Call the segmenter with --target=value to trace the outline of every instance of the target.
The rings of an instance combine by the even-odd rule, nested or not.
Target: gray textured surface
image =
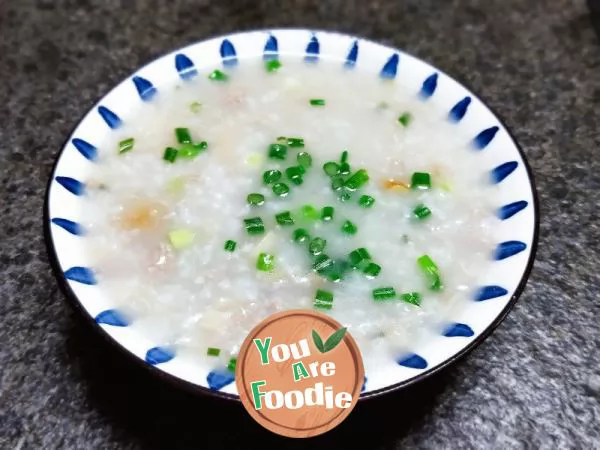
[[[0,391],[0,448],[124,448],[157,447],[252,448],[269,444],[334,448],[366,441],[364,448],[600,448],[600,309],[599,288],[600,124],[600,46],[581,0],[358,1],[238,1],[0,0]],[[207,36],[240,29],[288,25],[338,29],[399,46],[469,83],[506,120],[524,149],[536,175],[542,208],[541,238],[536,266],[524,295],[499,329],[464,361],[419,388],[360,406],[340,428],[311,442],[283,441],[259,429],[238,407],[190,397],[155,381],[113,352],[81,323],[58,290],[50,271],[42,239],[42,206],[45,185],[58,150],[73,125],[102,93],[141,64],[165,52]]]

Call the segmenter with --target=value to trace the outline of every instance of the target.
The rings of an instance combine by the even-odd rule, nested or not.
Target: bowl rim
[[[460,77],[448,73],[418,56],[396,47],[356,35],[331,29],[292,27],[274,27],[272,28],[256,28],[211,35],[159,54],[138,67],[117,82],[113,84],[93,102],[71,128],[55,157],[45,189],[43,211],[43,235],[50,266],[61,291],[71,305],[102,338],[107,343],[139,367],[143,367],[149,374],[175,387],[193,394],[219,398],[241,403],[240,396],[211,389],[180,378],[146,362],[132,353],[129,349],[108,334],[84,308],[69,284],[60,266],[52,237],[49,202],[51,187],[59,161],[74,132],[88,113],[96,106],[116,87],[147,66],[179,50],[214,39],[223,39],[233,36],[260,32],[273,33],[280,31],[308,32],[335,35],[370,43],[390,49],[409,56],[435,68],[437,72],[453,80],[469,92],[471,96],[487,108],[502,126],[514,144],[523,162],[532,195],[533,219],[534,224],[529,257],[516,289],[506,305],[489,325],[472,341],[451,357],[409,379],[375,390],[360,394],[359,401],[376,398],[388,393],[405,389],[433,376],[453,365],[475,349],[502,323],[523,292],[533,269],[539,240],[540,216],[539,199],[532,169],[521,146],[516,139],[513,131],[490,105]]]

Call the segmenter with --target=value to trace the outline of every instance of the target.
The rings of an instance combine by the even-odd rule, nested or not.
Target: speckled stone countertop
[[[600,95],[600,45],[583,0],[411,0],[302,0],[288,1],[128,0],[0,0],[0,449],[27,448],[266,448],[376,448],[581,449],[600,448]],[[81,322],[57,288],[46,256],[42,233],[43,195],[55,156],[73,126],[99,96],[143,63],[187,43],[235,30],[281,26],[300,26],[341,30],[398,46],[468,83],[503,117],[523,147],[535,174],[541,203],[541,233],[537,261],[526,290],[512,312],[495,333],[463,361],[416,388],[360,405],[338,429],[310,441],[285,440],[260,429],[239,406],[195,398],[158,382],[117,354]]]

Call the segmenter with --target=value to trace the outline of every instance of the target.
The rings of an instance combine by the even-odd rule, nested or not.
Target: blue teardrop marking
[[[443,331],[442,335],[446,337],[470,337],[474,335],[474,332],[471,327],[463,323],[455,323],[450,325]]]
[[[234,375],[230,370],[225,369],[211,371],[207,376],[207,381],[208,385],[211,390],[219,390],[228,385],[232,383],[235,379]]]
[[[504,288],[500,286],[494,285],[487,285],[489,286],[484,286],[479,289],[476,294],[474,300],[478,302],[500,297],[508,294],[508,291]]]
[[[398,364],[405,367],[417,369],[425,369],[428,365],[425,359],[415,353],[406,355],[397,361],[397,365]]]
[[[449,115],[449,119],[454,122],[459,122],[464,117],[471,102],[471,97],[467,96],[461,100],[450,110]]]
[[[84,267],[79,267],[75,266],[77,267],[72,267],[63,273],[67,279],[80,283],[88,285],[93,285],[97,284],[95,276],[92,270],[88,268]]]
[[[493,183],[498,184],[510,175],[518,166],[518,162],[514,161],[510,161],[502,164],[493,169],[490,174]]]
[[[79,138],[74,138],[71,142],[78,151],[87,159],[91,161],[95,160],[97,157],[97,148],[86,141]]]
[[[265,44],[263,58],[265,61],[277,59],[278,57],[278,42],[275,36],[270,35]]]
[[[380,77],[386,79],[393,79],[396,77],[399,60],[399,55],[396,53],[391,56],[380,71]]]
[[[305,52],[306,53],[305,57],[305,61],[313,63],[318,61],[320,50],[320,45],[317,38],[314,34],[307,45]]]
[[[524,200],[520,200],[522,201],[518,201],[505,205],[497,209],[497,215],[501,220],[505,220],[510,218],[527,207],[528,206],[528,202]]]
[[[56,176],[55,180],[66,189],[73,194],[79,196],[83,195],[85,192],[85,185],[81,182],[75,179],[68,177],[60,176]]]
[[[361,392],[364,392],[366,389],[366,384],[367,380],[368,380],[366,376],[364,378],[363,384],[361,390]]]
[[[494,255],[494,259],[498,260],[502,260],[513,256],[525,250],[527,246],[524,242],[518,241],[506,241],[499,244],[496,249]]]
[[[499,126],[493,126],[482,131],[474,138],[473,143],[474,147],[479,150],[483,149],[492,141],[499,129]]]
[[[346,58],[345,67],[350,68],[354,67],[357,61],[359,49],[358,41],[356,40],[355,40],[352,45]]]
[[[176,355],[170,350],[165,348],[159,347],[155,347],[148,350],[145,356],[145,361],[151,365],[155,365],[167,362],[173,359]]]
[[[220,48],[220,54],[223,60],[223,66],[233,66],[237,65],[238,61],[237,60],[237,56],[235,48],[231,42],[227,39],[222,41]]]
[[[132,80],[140,97],[144,101],[150,101],[154,96],[157,92],[157,90],[152,83],[148,80],[142,77],[138,76],[134,76]]]
[[[431,97],[434,93],[437,87],[438,73],[434,73],[424,80],[419,95],[423,99],[427,99]]]
[[[70,233],[74,235],[81,235],[85,234],[83,227],[78,223],[67,219],[61,218],[52,218],[51,222],[60,227],[64,229]]]
[[[113,112],[109,109],[103,106],[98,106],[98,112],[102,118],[111,129],[116,129],[121,126],[122,122],[119,116],[118,116]]]
[[[100,324],[104,324],[113,326],[124,327],[129,326],[130,322],[126,315],[119,311],[115,309],[109,309],[111,310],[106,310],[98,314],[95,318],[96,323]]]
[[[175,57],[175,67],[179,74],[180,78],[184,80],[188,80],[196,76],[198,72],[194,64],[191,59],[184,54],[179,53]]]

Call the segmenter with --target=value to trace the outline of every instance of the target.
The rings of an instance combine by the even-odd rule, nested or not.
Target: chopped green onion
[[[326,245],[326,240],[322,239],[323,238],[316,237],[310,242],[309,247],[309,252],[314,255],[318,255],[322,253]]]
[[[423,172],[416,172],[412,174],[411,183],[411,189],[417,189],[422,190],[431,188],[431,178],[429,173]]]
[[[302,243],[309,239],[310,237],[309,233],[304,229],[300,228],[293,231],[293,238],[294,242],[301,243]]]
[[[268,170],[263,173],[263,182],[268,185],[277,182],[280,178],[281,180],[282,173],[278,170]]]
[[[247,203],[252,206],[260,206],[264,204],[265,202],[265,196],[259,193],[249,193],[247,197]]]
[[[408,293],[404,293],[400,295],[400,298],[405,302],[418,306],[420,306],[421,302],[421,294],[417,292],[412,292]]]
[[[305,146],[303,138],[287,138],[287,143],[289,147],[294,148],[304,147]]]
[[[347,220],[345,220],[341,227],[341,231],[346,234],[353,235],[357,233],[357,226],[353,223]]]
[[[317,289],[313,305],[315,308],[326,309],[331,309],[333,304],[334,297],[332,293],[328,291]]]
[[[342,162],[340,166],[340,174],[343,175],[347,175],[351,172],[349,164],[345,162]]]
[[[214,81],[227,81],[229,77],[228,76],[228,75],[221,71],[217,69],[212,72],[208,77],[210,79]]]
[[[374,300],[384,300],[394,298],[396,297],[396,292],[394,288],[392,287],[383,287],[381,288],[377,288],[372,291],[372,295]]]
[[[291,215],[290,211],[285,211],[275,215],[276,220],[279,225],[284,226],[289,226],[294,225],[294,221]]]
[[[268,154],[269,158],[274,159],[285,160],[287,156],[287,146],[282,144],[271,144],[269,147],[269,152]]]
[[[340,166],[335,162],[331,161],[324,164],[323,169],[327,175],[331,177],[339,174],[340,172]]]
[[[367,263],[371,261],[371,256],[365,248],[359,248],[349,253],[349,261],[352,267],[359,268]]]
[[[190,144],[192,143],[192,139],[188,128],[175,128],[175,133],[177,141],[181,144]]]
[[[181,176],[177,176],[172,179],[168,182],[166,187],[167,191],[171,194],[177,194],[181,193],[184,189],[185,187],[186,181],[185,177]]]
[[[344,150],[341,155],[341,157],[340,161],[342,164],[347,163],[349,154],[348,155],[348,151]]]
[[[195,101],[190,104],[190,109],[193,113],[197,113],[201,110],[202,104],[196,101]]]
[[[231,358],[228,363],[227,368],[229,371],[234,372],[235,372],[237,362],[237,358]]]
[[[272,186],[272,190],[274,194],[282,198],[287,196],[289,192],[289,187],[284,183],[276,183]]]
[[[270,254],[266,253],[260,253],[258,257],[256,267],[259,271],[268,272],[272,271],[274,268],[274,256]]]
[[[344,181],[342,177],[337,177],[335,178],[334,178],[331,184],[331,188],[335,191],[339,191],[344,185]]]
[[[361,169],[356,172],[346,181],[344,186],[348,189],[353,191],[362,187],[369,181],[369,177],[367,171],[363,169]]]
[[[422,204],[419,204],[413,211],[413,212],[417,219],[422,220],[426,218],[431,215],[431,210],[426,206]]]
[[[320,274],[326,274],[328,270],[332,268],[335,262],[328,256],[324,254],[319,254],[315,259],[313,266],[312,265],[313,270]]]
[[[254,235],[263,234],[265,230],[263,220],[259,217],[244,219],[244,221],[246,232],[250,235]]]
[[[218,357],[219,356],[221,351],[219,348],[215,348],[209,347],[207,350],[207,355],[210,356]]]
[[[168,233],[169,240],[174,248],[179,250],[190,246],[194,240],[195,234],[193,231],[186,229],[178,229],[172,231]]]
[[[426,276],[430,284],[430,289],[434,291],[438,291],[442,290],[443,286],[441,280],[438,267],[428,255],[423,255],[417,259],[417,264],[422,270]]]
[[[343,188],[340,192],[338,196],[339,200],[342,202],[346,202],[352,199],[352,193],[347,190],[347,188]]]
[[[300,166],[306,168],[311,167],[312,163],[312,158],[310,154],[306,152],[301,152],[297,154],[297,161]]]
[[[320,216],[318,210],[314,207],[311,205],[304,205],[301,210],[302,216],[305,218],[312,220],[318,220]]]
[[[369,278],[374,278],[378,276],[381,271],[381,267],[378,265],[372,262],[371,262],[364,268],[363,273]]]
[[[177,157],[178,153],[177,149],[171,147],[167,147],[164,152],[163,156],[163,160],[173,163]]]
[[[324,99],[310,99],[310,105],[315,106],[325,106],[326,103]]]
[[[327,206],[322,209],[321,218],[324,221],[330,221],[333,219],[334,213],[334,208],[330,206]]]
[[[185,144],[180,148],[178,153],[178,157],[181,157],[190,159],[195,157],[202,152],[207,149],[208,145],[206,141],[203,141],[197,144]]]
[[[291,166],[293,167],[288,167],[285,171],[285,173],[287,177],[293,184],[298,185],[302,184],[303,180],[303,175],[305,172],[304,168],[301,166]]]
[[[237,244],[236,241],[230,240],[225,241],[224,250],[230,252],[234,252],[236,248]]]
[[[119,149],[118,153],[121,154],[125,153],[133,149],[134,144],[135,142],[134,138],[128,138],[119,142]]]
[[[278,59],[272,59],[265,62],[265,67],[268,73],[269,72],[274,72],[281,68],[283,66],[282,65]]]
[[[410,113],[406,112],[405,112],[398,117],[398,122],[405,127],[409,125],[409,124],[412,120],[412,116]]]
[[[374,198],[368,195],[362,195],[359,200],[359,205],[364,208],[368,208],[372,207],[375,202]]]

